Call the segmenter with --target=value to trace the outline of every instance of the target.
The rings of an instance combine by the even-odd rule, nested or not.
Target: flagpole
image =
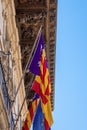
[[[15,129],[18,122],[19,118],[21,114],[22,109],[24,105],[26,98],[26,96],[25,96],[22,104],[19,112],[18,117],[14,126],[14,129],[12,130],[17,130]]]
[[[17,88],[17,90],[15,94],[14,100],[11,105],[9,112],[9,115],[11,111],[14,104],[16,98],[21,85],[22,79],[24,78],[26,71],[31,59],[33,51],[34,51],[38,38],[42,28],[42,25],[41,25],[36,38],[31,52],[27,63],[25,67],[24,71],[21,78]]]

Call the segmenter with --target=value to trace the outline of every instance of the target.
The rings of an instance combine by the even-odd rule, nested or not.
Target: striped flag
[[[32,86],[32,89],[41,96],[42,101],[44,104],[47,103],[48,99],[48,97],[50,94],[51,85],[50,84],[50,79],[49,74],[48,67],[45,54],[44,46],[43,37],[42,39],[42,34],[40,34],[40,38],[39,38],[35,52],[33,57],[29,68],[31,72],[35,74],[36,76]]]
[[[31,72],[35,74],[35,76],[36,74],[35,79],[33,83],[32,88],[37,94],[39,94],[42,100],[41,104],[42,110],[44,114],[44,118],[45,118],[47,122],[49,127],[52,125],[53,121],[51,109],[50,97],[51,87],[49,74],[47,62],[45,53],[44,44],[43,40],[42,33],[41,33],[39,38],[35,52],[33,57],[29,68]]]
[[[26,119],[23,125],[22,130],[30,130],[30,129],[34,116],[35,113],[38,105],[39,99],[34,99],[34,101],[32,102],[26,117]]]
[[[45,130],[51,130],[51,128],[50,128],[48,123],[46,119],[44,119],[44,122]]]

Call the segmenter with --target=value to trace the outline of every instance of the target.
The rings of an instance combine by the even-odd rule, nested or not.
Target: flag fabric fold
[[[41,102],[39,102],[36,112],[33,123],[33,130],[51,130],[47,121],[45,118],[44,114],[41,107]]]
[[[44,122],[45,130],[51,130],[51,128],[50,128],[48,123],[46,119],[44,119]]]
[[[36,113],[34,118],[33,125],[33,130],[45,130],[44,121],[44,115],[41,108],[41,103],[39,102]]]
[[[41,103],[42,110],[44,114],[44,118],[45,118],[49,127],[51,127],[53,123],[53,119],[51,109],[51,107],[50,98],[46,104]],[[46,130],[47,130],[47,129],[46,128]]]
[[[22,130],[30,130],[30,129],[27,123],[28,123],[27,119],[26,119],[22,128]]]
[[[33,103],[32,101],[30,108],[29,106],[29,111],[28,112],[25,120],[23,125],[22,130],[30,130],[31,125],[34,118],[34,115],[36,111],[39,101],[39,98],[35,97],[34,98]]]

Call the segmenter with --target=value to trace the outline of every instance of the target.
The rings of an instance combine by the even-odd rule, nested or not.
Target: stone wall
[[[22,76],[21,59],[20,49],[19,42],[18,31],[16,25],[15,16],[15,12],[14,1],[12,0],[4,0],[6,1],[0,0],[0,56],[2,65],[4,69],[5,76],[6,82],[8,88],[8,92],[10,97],[10,100],[13,101],[14,99],[15,93],[17,89],[19,83]],[[18,113],[22,104],[23,100],[25,96],[25,94],[24,81],[22,80],[21,86],[18,93],[16,100],[13,107],[13,111],[14,115],[18,115]],[[23,119],[25,114],[27,111],[27,107],[26,100],[21,114],[21,119]],[[18,127],[20,127],[20,121],[18,124]],[[14,118],[17,118],[17,116],[14,116]],[[1,117],[1,114],[0,116]],[[1,121],[1,118],[0,119]]]

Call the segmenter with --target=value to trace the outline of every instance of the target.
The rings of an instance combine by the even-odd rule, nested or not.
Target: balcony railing
[[[6,83],[4,72],[2,64],[0,62],[0,85],[2,92],[3,97],[6,108],[7,113],[8,112],[10,108],[11,103],[10,100],[8,92],[8,89]],[[13,130],[14,126],[14,122],[13,113],[12,112],[8,115],[10,126],[10,130]]]

